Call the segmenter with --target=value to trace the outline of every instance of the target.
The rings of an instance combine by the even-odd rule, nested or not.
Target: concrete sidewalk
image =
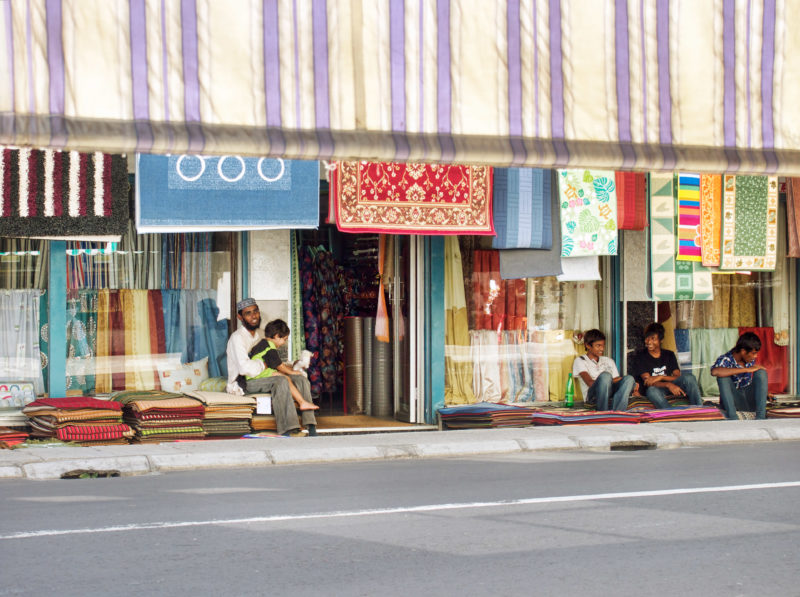
[[[0,478],[57,479],[72,471],[115,471],[122,475],[202,469],[265,466],[330,462],[452,457],[554,450],[610,450],[693,447],[729,443],[800,440],[800,420],[773,419],[762,421],[715,421],[703,422],[557,426],[553,427],[533,426],[525,428],[374,433],[359,435],[322,436],[310,438],[267,438],[87,447],[43,446],[0,451]]]

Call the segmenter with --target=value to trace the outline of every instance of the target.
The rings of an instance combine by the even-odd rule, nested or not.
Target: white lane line
[[[668,489],[658,490],[543,497],[498,501],[434,504],[404,507],[280,515],[257,517],[206,520],[144,523],[79,529],[41,530],[0,535],[0,540],[7,540],[70,535],[162,529],[254,523],[264,523],[367,516],[468,509],[502,507],[540,504],[620,499],[704,493],[711,493],[800,487],[800,481],[709,487]]]

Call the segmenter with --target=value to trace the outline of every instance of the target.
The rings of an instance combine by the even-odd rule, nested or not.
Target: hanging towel
[[[552,246],[548,249],[512,249],[499,251],[499,261],[500,275],[502,279],[529,278],[558,275],[562,273],[561,262],[561,225],[551,225],[552,235]],[[550,212],[552,217],[558,217],[558,193],[551,192],[550,199],[551,205]]]
[[[701,175],[700,179],[701,243],[701,263],[707,267],[719,267],[720,263],[721,222],[722,192],[722,177],[718,175]]]
[[[73,237],[90,236],[118,242],[126,229],[129,214],[129,188],[126,157],[119,155],[70,151],[1,148],[0,156],[0,235],[24,237]]]
[[[643,230],[647,228],[646,189],[646,177],[645,173],[621,172],[616,172],[615,177],[617,200],[617,217],[619,230]]]
[[[677,176],[670,173],[664,174],[650,173],[650,231],[652,296],[656,300],[662,301],[683,300],[710,300],[714,297],[710,271],[698,262],[676,261],[676,212]]]
[[[627,301],[649,301],[651,297],[650,267],[649,236],[647,230],[638,231],[627,230],[622,233],[623,298]]]
[[[562,246],[561,256],[617,255],[617,205],[615,179],[613,171],[591,170],[558,170]]]
[[[680,173],[678,185],[678,250],[676,258],[679,261],[701,261],[700,203],[700,175],[695,173]]]
[[[720,269],[725,270],[752,270],[773,271],[776,265],[777,237],[777,214],[778,194],[777,177],[725,175],[724,182],[723,217]]]
[[[358,161],[353,162],[336,162],[336,168],[331,173],[331,192],[335,206],[337,228],[344,232],[372,232],[397,234],[466,235],[494,235],[492,216],[492,168],[488,166],[457,166],[437,164],[413,164]]]
[[[599,268],[599,257],[595,256],[587,256],[583,257],[561,257],[562,274],[557,275],[558,282],[576,281],[597,280],[601,279]]]
[[[494,225],[497,236],[493,240],[492,247],[496,249],[548,249],[552,248],[551,203],[552,171],[540,169],[522,168],[498,168],[494,170],[493,187],[493,211]]]

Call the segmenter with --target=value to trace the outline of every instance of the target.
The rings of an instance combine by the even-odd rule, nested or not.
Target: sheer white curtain
[[[0,379],[4,381],[28,381],[33,383],[37,395],[41,395],[44,390],[39,341],[39,301],[43,291],[36,289],[29,290],[0,290]]]

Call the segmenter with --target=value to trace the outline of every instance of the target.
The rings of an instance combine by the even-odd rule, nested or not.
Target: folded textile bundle
[[[273,415],[264,415],[254,414],[251,421],[251,426],[253,431],[271,431],[269,430],[277,431],[277,426],[276,421]]]
[[[165,400],[177,398],[184,398],[183,394],[163,391],[161,390],[125,390],[112,393],[109,400],[115,402],[125,405],[135,400]]]
[[[579,409],[536,409],[532,416],[532,425],[543,425],[608,424],[612,423],[635,424],[640,423],[640,417],[638,413],[618,411],[599,411]]]
[[[27,439],[29,434],[27,432],[9,428],[7,427],[0,427],[0,449],[6,448],[9,449],[18,444],[22,443]]]
[[[251,431],[251,422],[256,405],[256,398],[252,396],[240,396],[222,392],[192,390],[185,392],[186,395],[198,400],[205,405],[205,410],[203,422],[203,428],[208,438],[235,437],[240,437]]]
[[[90,397],[68,397],[66,398],[45,398],[34,401],[23,409],[23,413],[30,418],[31,437],[40,438],[54,438],[63,441],[78,442],[84,445],[98,445],[110,443],[126,443],[133,433],[129,426],[123,422],[121,404]]]
[[[440,408],[439,413],[443,422],[447,428],[483,428],[514,427],[530,425],[533,409],[519,406],[486,402],[474,404]]]
[[[182,395],[158,391],[154,393],[148,392],[138,392],[136,396],[125,395],[124,419],[135,431],[134,439],[139,442],[155,442],[182,439],[201,439],[204,435],[201,423],[204,417],[205,408],[200,401]]]
[[[631,411],[635,409],[652,409],[653,407],[652,403],[644,396],[631,396],[629,399],[627,411]],[[670,395],[665,397],[671,407],[688,405],[688,400],[686,396],[676,396]]]
[[[685,406],[662,410],[654,409],[646,410],[642,409],[638,411],[643,423],[655,422],[674,421],[697,421],[722,420],[725,418],[721,410],[715,407],[705,407]]]
[[[196,425],[194,426],[165,426],[158,428],[137,429],[135,438],[137,442],[146,443],[155,443],[169,441],[191,439],[202,439],[206,436],[202,426]]]
[[[778,407],[768,409],[766,413],[767,418],[800,418],[800,407]]]

